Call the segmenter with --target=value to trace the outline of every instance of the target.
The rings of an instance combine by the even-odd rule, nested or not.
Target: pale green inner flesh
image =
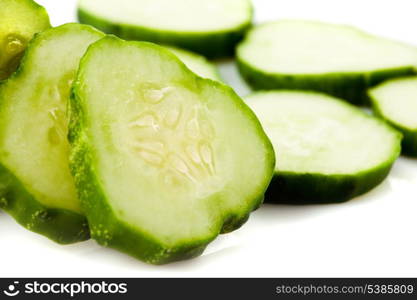
[[[200,32],[214,31],[232,29],[250,21],[251,15],[251,3],[247,0],[212,0],[208,1],[204,0],[138,0],[134,1],[130,0],[80,0],[79,5],[81,9],[95,16],[106,19],[110,22],[135,25],[163,30],[173,31]]]
[[[20,60],[22,53],[26,47],[27,44],[34,34],[50,27],[49,19],[45,12],[36,7],[31,1],[1,0],[0,3],[0,80],[4,79],[10,75],[16,68]]]
[[[163,243],[171,245],[217,234],[223,217],[231,211],[242,217],[248,213],[250,203],[264,189],[267,161],[265,143],[251,119],[230,99],[230,95],[211,83],[201,85],[193,74],[182,67],[172,55],[156,50],[154,46],[143,46],[139,48],[134,43],[110,42],[101,44],[90,56],[82,74],[86,105],[92,142],[97,160],[93,167],[97,172],[109,202],[118,218],[149,234]]]
[[[298,173],[345,174],[352,174],[375,167],[392,158],[398,145],[398,140],[394,131],[390,130],[380,122],[365,115],[358,109],[323,95],[293,92],[272,92],[255,94],[246,98],[248,104],[259,118],[275,149],[277,160],[276,171],[286,171]]]
[[[252,66],[271,73],[299,74],[307,74],[341,72],[361,72],[413,66],[417,66],[417,48],[400,43],[373,36],[351,27],[339,25],[334,25],[308,21],[280,21],[259,26],[251,31],[243,44],[239,47],[238,56]]]
[[[210,63],[206,58],[197,54],[181,49],[166,46],[166,48],[178,57],[188,68],[199,76],[210,79],[215,80],[221,81],[216,68],[214,64]]]
[[[66,110],[70,87],[81,57],[89,44],[102,36],[98,34],[80,30],[83,25],[74,25],[71,27],[59,28],[48,31],[47,37],[30,50],[30,54],[25,62],[23,73],[18,77],[7,83],[3,89],[2,102],[2,108],[0,113],[1,123],[1,136],[0,145],[2,162],[24,185],[26,189],[34,195],[39,202],[50,207],[69,209],[78,212],[80,211],[79,202],[76,196],[75,188],[68,166],[69,145],[67,141],[67,119]]]
[[[371,96],[378,106],[384,117],[397,124],[405,127],[411,130],[417,130],[417,78],[408,78],[406,79],[401,79],[388,82],[380,86],[375,88],[370,91]]]

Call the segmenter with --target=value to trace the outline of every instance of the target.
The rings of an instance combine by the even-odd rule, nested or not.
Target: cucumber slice
[[[222,81],[215,65],[210,62],[204,57],[192,52],[177,48],[168,46],[164,47],[169,50],[174,54],[193,72],[201,77],[219,81]]]
[[[232,89],[217,82],[200,78],[186,68],[172,53],[157,45],[145,42],[127,42],[114,37],[106,37],[91,46],[82,60],[74,86],[71,104],[69,138],[71,145],[70,165],[91,230],[91,236],[103,245],[115,248],[149,263],[160,264],[193,257],[201,254],[207,244],[219,234],[235,230],[247,220],[250,212],[259,206],[272,176],[274,165],[274,153],[271,145],[256,117]]]
[[[29,40],[32,38],[35,33],[42,31],[50,27],[48,14],[44,8],[31,0],[0,0],[0,80],[4,80],[15,71],[18,65]]]
[[[342,98],[356,104],[366,104],[367,100],[366,93],[367,88],[375,85],[386,79],[405,75],[416,74],[414,69],[417,64],[417,48],[371,35],[349,26],[338,25],[309,21],[294,21],[289,20],[269,23],[254,28],[238,47],[237,54],[239,69],[244,78],[256,89],[282,89],[311,90],[323,92]]]
[[[329,96],[312,92],[281,91],[258,92],[247,97],[246,102],[254,111],[263,125],[274,146],[278,163],[275,168],[275,175],[269,188],[265,200],[269,202],[298,204],[309,203],[328,203],[345,201],[368,191],[383,181],[400,152],[401,134],[396,131],[378,119],[345,102]]]
[[[59,243],[65,244],[87,239],[89,235],[86,219],[81,213],[80,205],[76,195],[75,187],[68,166],[69,145],[67,139],[67,121],[66,108],[69,97],[70,87],[81,57],[89,44],[104,36],[104,35],[89,26],[77,24],[69,24],[47,30],[37,35],[29,44],[19,70],[0,86],[0,193],[1,199],[0,206],[28,229],[41,234]]]
[[[375,113],[387,121],[398,130],[402,132],[403,136],[402,145],[402,150],[404,154],[412,156],[417,156],[417,80],[416,76],[411,78],[408,78],[392,80],[370,89],[368,93],[372,103]]]
[[[123,0],[79,0],[78,17],[80,22],[92,25],[106,32],[115,34],[125,39],[140,40],[173,45],[199,53],[209,57],[220,57],[233,55],[236,44],[240,41],[252,22],[252,6],[250,0]]]

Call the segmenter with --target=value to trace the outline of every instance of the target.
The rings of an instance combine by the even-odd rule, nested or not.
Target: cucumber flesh
[[[20,223],[29,229],[42,234],[60,243],[69,243],[88,238],[88,230],[85,219],[82,215],[73,180],[70,173],[68,164],[69,146],[67,139],[67,115],[66,111],[71,85],[81,57],[88,45],[105,35],[89,26],[77,24],[68,24],[47,30],[37,35],[30,44],[21,64],[20,71],[0,86],[0,149],[1,175],[4,183],[1,190],[1,196],[6,197],[3,202],[4,209],[8,212]]]
[[[370,190],[383,180],[400,152],[401,135],[383,122],[340,100],[321,94],[309,92],[283,91],[258,92],[247,97],[246,102],[253,110],[260,120],[276,150],[277,164],[275,168],[275,177],[269,189],[266,200],[272,202],[303,203],[313,203],[336,202],[344,201]]]
[[[42,31],[50,27],[49,17],[45,9],[32,0],[0,0],[0,80],[3,80],[10,76],[16,69],[29,40],[32,38],[35,33]]]
[[[174,54],[193,72],[201,77],[219,81],[221,81],[221,79],[217,69],[215,65],[210,62],[204,57],[192,52],[174,47],[167,46],[165,47]]]
[[[367,88],[376,84],[386,79],[415,73],[414,68],[417,64],[417,48],[371,35],[349,26],[329,24],[311,21],[297,21],[285,20],[265,24],[256,27],[250,31],[245,39],[238,47],[238,59],[241,72],[248,82],[258,89],[291,89],[314,90],[328,93],[345,99],[356,104],[364,104]]]
[[[260,205],[265,190],[272,176],[274,161],[273,149],[257,119],[240,98],[229,88],[215,81],[203,79],[188,70],[172,53],[157,45],[143,42],[128,42],[112,37],[106,37],[91,46],[82,60],[74,87],[74,95],[71,99],[71,117],[69,138],[72,148],[70,163],[82,204],[90,225],[92,237],[103,245],[115,248],[150,263],[159,264],[192,257],[200,254],[208,243],[221,232],[229,232],[241,226],[247,219],[251,211]]]
[[[417,77],[411,77],[387,81],[374,88],[370,89],[369,94],[374,110],[378,115],[390,123],[394,127],[403,133],[403,153],[407,155],[417,156]]]
[[[234,53],[234,48],[237,42],[243,37],[244,33],[251,24],[252,18],[252,6],[249,0],[150,0],[79,0],[78,19],[83,23],[92,25],[106,32],[115,34],[125,39],[149,41],[164,44],[168,44],[183,48],[212,57],[228,56]]]

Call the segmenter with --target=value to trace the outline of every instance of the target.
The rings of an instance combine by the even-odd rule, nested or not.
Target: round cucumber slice
[[[253,110],[260,120],[276,151],[277,163],[274,177],[264,200],[269,202],[298,204],[307,203],[328,203],[345,201],[368,191],[383,181],[400,152],[401,134],[396,131],[378,119],[343,101],[326,95],[312,92],[283,91],[258,92],[247,97],[246,102]]]
[[[3,80],[8,77],[15,71],[18,65],[29,40],[32,38],[35,33],[42,31],[50,27],[48,14],[44,8],[31,0],[0,0],[0,80]]]
[[[79,0],[78,15],[80,22],[92,25],[106,32],[115,34],[125,39],[140,40],[172,45],[199,53],[209,57],[220,57],[233,55],[236,44],[240,41],[246,31],[250,27],[252,20],[252,6],[250,0],[123,0]]]
[[[257,118],[232,89],[215,81],[204,79],[195,75],[169,51],[154,44],[143,42],[127,42],[114,37],[106,37],[91,46],[82,60],[74,86],[71,102],[69,138],[71,146],[70,165],[91,230],[91,236],[103,245],[118,249],[148,263],[159,264],[193,257],[201,254],[207,244],[219,234],[235,230],[245,222],[251,212],[260,205],[265,191],[272,177],[275,159],[272,147]]]
[[[0,86],[0,170],[1,184],[0,195],[2,199],[0,206],[28,229],[41,234],[59,243],[65,244],[84,240],[89,237],[87,222],[81,211],[74,184],[69,169],[69,145],[67,139],[67,115],[66,110],[71,86],[79,61],[89,44],[105,36],[90,26],[77,24],[69,24],[47,30],[37,35],[29,44],[19,70]]]
[[[208,61],[206,58],[195,53],[178,48],[167,46],[165,47],[169,50],[174,54],[192,71],[196,74],[201,77],[219,81],[222,81],[215,65]]]
[[[398,130],[402,132],[403,136],[402,145],[402,150],[404,154],[412,156],[417,156],[417,77],[411,77],[409,78],[391,80],[369,90],[368,94],[371,100],[375,113],[387,121]]]
[[[355,104],[366,104],[367,100],[366,93],[367,88],[375,85],[386,79],[406,75],[415,74],[415,68],[417,60],[417,48],[371,35],[349,26],[329,24],[311,21],[297,21],[285,20],[261,25],[251,30],[243,42],[238,46],[237,57],[240,71],[244,78],[256,89],[283,89],[310,90],[324,92],[344,99]]]

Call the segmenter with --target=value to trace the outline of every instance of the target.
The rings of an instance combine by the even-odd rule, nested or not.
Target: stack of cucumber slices
[[[114,248],[149,263],[161,264],[197,256],[220,234],[238,229],[263,202],[295,204],[336,203],[346,201],[369,191],[385,179],[400,153],[417,156],[417,79],[397,77],[414,75],[417,62],[417,48],[370,35],[350,27],[309,21],[278,21],[255,27],[244,37],[252,22],[252,7],[249,0],[127,0],[79,1],[78,16],[82,24],[71,23],[51,28],[45,10],[31,0],[0,0],[0,81],[0,130],[0,207],[26,228],[61,244],[75,243],[92,237],[101,245]],[[215,66],[208,58],[232,56],[237,46],[238,65],[243,76],[255,89],[270,90],[256,92],[242,99],[229,87],[223,83]],[[375,114],[371,115],[353,104],[371,104]]]

